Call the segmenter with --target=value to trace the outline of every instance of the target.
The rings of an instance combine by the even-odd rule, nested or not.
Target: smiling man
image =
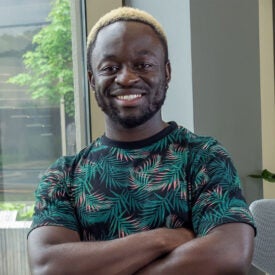
[[[105,115],[106,133],[74,156],[60,158],[47,170],[36,191],[36,204],[32,228],[28,238],[28,247],[31,267],[33,274],[190,274],[247,274],[250,265],[253,249],[254,227],[252,218],[242,194],[238,175],[226,150],[214,138],[197,136],[175,122],[164,122],[160,110],[164,102],[171,74],[166,37],[160,24],[150,15],[140,10],[124,7],[112,11],[101,18],[90,32],[88,43],[88,71],[90,84],[94,91],[98,103]]]
[[[170,78],[170,66],[166,52],[166,42],[161,43],[159,36],[149,25],[132,22],[119,21],[106,26],[98,33],[95,44],[90,43],[89,50],[92,46],[93,49],[89,56],[91,64],[90,65],[89,77],[92,88],[97,91],[96,96],[97,102],[106,115],[107,122],[107,126],[114,123],[116,130],[117,126],[133,130],[135,127],[142,126],[145,130],[149,127],[155,127],[157,131],[160,129],[159,123],[163,123],[161,119],[160,109],[164,101],[166,92]],[[138,136],[134,136],[135,141],[141,138]],[[151,131],[147,136],[153,135]]]

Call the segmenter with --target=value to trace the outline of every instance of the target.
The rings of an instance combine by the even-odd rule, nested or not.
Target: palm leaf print
[[[108,219],[108,213],[112,206],[112,201],[108,199],[105,195],[97,193],[93,193],[93,194],[86,195],[86,199],[84,203],[79,207],[78,208],[79,215],[82,224],[87,226],[90,224],[97,224],[102,222],[106,222]]]
[[[169,135],[165,137],[159,142],[155,143],[150,146],[146,147],[145,150],[149,152],[157,152],[165,150],[169,145],[169,144],[174,142],[175,138],[173,135]]]
[[[225,221],[231,221],[235,219],[232,214],[231,209],[235,207],[236,205],[240,204],[238,199],[231,197],[229,191],[225,190],[220,186],[217,186],[214,190],[203,193],[199,198],[193,208],[193,215],[200,217],[194,225],[199,231],[198,227],[205,227],[209,228],[210,224],[217,225]],[[205,209],[203,213],[200,210]],[[243,202],[243,207],[245,204]]]
[[[109,158],[108,156],[108,160],[104,159],[102,159],[97,163],[99,171],[99,180],[106,185],[106,187],[111,189],[116,188],[120,188],[127,187],[124,185],[128,182],[125,182],[125,171],[127,174],[129,168],[114,156],[110,156]]]
[[[211,151],[209,150],[216,142],[215,140],[211,139],[210,140],[203,137],[193,140],[195,141],[188,146],[192,146],[192,149],[190,159],[192,160],[192,164],[191,173],[197,173],[193,170],[196,169],[198,167],[199,167],[204,163],[206,163],[212,158],[216,156],[213,156],[213,152],[209,152]]]
[[[85,211],[91,212],[92,211],[100,211],[108,209],[111,207],[111,202],[102,194],[95,192],[94,193],[86,195],[86,198],[85,203],[83,206],[85,207]]]
[[[124,161],[130,161],[135,159],[140,158],[140,151],[138,150],[130,150],[130,151],[125,149],[116,147],[112,147],[110,150],[111,155],[113,155],[115,156],[117,160]]]
[[[213,182],[216,182],[223,186],[224,185],[230,184],[232,187],[233,185],[238,187],[240,184],[240,180],[236,171],[231,162],[227,157],[227,159],[221,158],[218,155],[209,165],[209,176]]]
[[[89,163],[91,164],[86,164],[76,169],[75,172],[71,189],[73,193],[74,195],[75,193],[75,201],[78,206],[85,202],[86,198],[86,194],[89,193],[87,194],[92,193],[94,188],[92,182],[96,179],[96,175],[99,171],[98,166],[94,163]]]
[[[120,194],[121,201],[123,201],[124,202],[125,210],[126,208],[128,213],[132,213],[138,211],[140,211],[142,208],[145,200],[147,199],[148,195],[147,193],[142,191],[143,190],[123,190]]]
[[[113,216],[111,220],[110,227],[110,236],[117,235],[121,238],[122,237],[124,237],[138,231],[139,227],[139,221],[135,220],[133,220],[131,216],[125,217],[124,218],[124,213],[122,213],[118,216]]]
[[[160,226],[165,224],[166,218],[173,210],[174,193],[173,192],[169,192],[164,196],[162,196],[156,193],[155,194],[151,199],[146,201],[144,205],[142,217],[143,222],[153,228]]]
[[[130,170],[130,178],[131,188],[133,189],[137,189],[146,190],[152,186],[151,179],[151,175],[156,175],[158,171],[160,163],[160,156],[156,155],[157,156],[152,156],[152,158],[147,159],[134,169]]]
[[[200,137],[175,124],[171,123],[171,127],[160,133],[139,143],[117,143],[103,136],[75,156],[60,158],[47,172],[36,192],[36,204],[34,222],[34,227],[48,224],[62,226],[78,231],[83,240],[110,240],[146,230],[164,226],[172,228],[185,226],[189,228],[193,227],[197,235],[205,235],[213,226],[223,223],[241,220],[251,224],[252,218],[246,204],[242,198],[239,179],[227,153],[216,140],[208,137]]]
[[[133,217],[131,213],[134,213],[131,207],[136,208],[138,207],[135,201],[128,201],[129,197],[125,190],[122,194],[118,194],[112,191],[112,196],[108,198],[110,203],[109,205],[109,209],[102,209],[99,212],[91,213],[91,218],[94,219],[94,222],[102,221],[104,222],[108,222],[109,226],[109,237],[119,234],[121,236],[128,235],[134,232],[137,232],[142,229],[140,227],[140,223],[135,219]]]

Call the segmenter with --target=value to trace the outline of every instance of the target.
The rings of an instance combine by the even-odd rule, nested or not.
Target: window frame
[[[90,104],[90,96],[88,84],[86,61],[86,16],[86,5],[85,0],[71,0],[71,8],[72,50],[73,65],[74,85],[74,91],[75,113],[76,137],[76,152],[80,151],[84,147],[88,145],[91,140],[91,126],[90,119],[91,115]]]

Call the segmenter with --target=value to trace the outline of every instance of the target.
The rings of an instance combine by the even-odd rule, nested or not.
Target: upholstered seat
[[[260,199],[262,200],[257,200],[251,203],[250,209],[254,217],[257,230],[257,235],[255,239],[255,249],[252,264],[256,267],[262,271],[269,273],[271,275],[275,275],[275,199]]]

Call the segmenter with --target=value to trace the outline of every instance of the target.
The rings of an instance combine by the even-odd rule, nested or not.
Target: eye
[[[148,71],[152,69],[153,65],[154,64],[146,63],[139,63],[134,66],[135,70],[142,71]]]
[[[108,66],[105,66],[100,69],[100,73],[102,74],[109,75],[116,73],[119,69],[120,68],[116,65],[112,65]]]

